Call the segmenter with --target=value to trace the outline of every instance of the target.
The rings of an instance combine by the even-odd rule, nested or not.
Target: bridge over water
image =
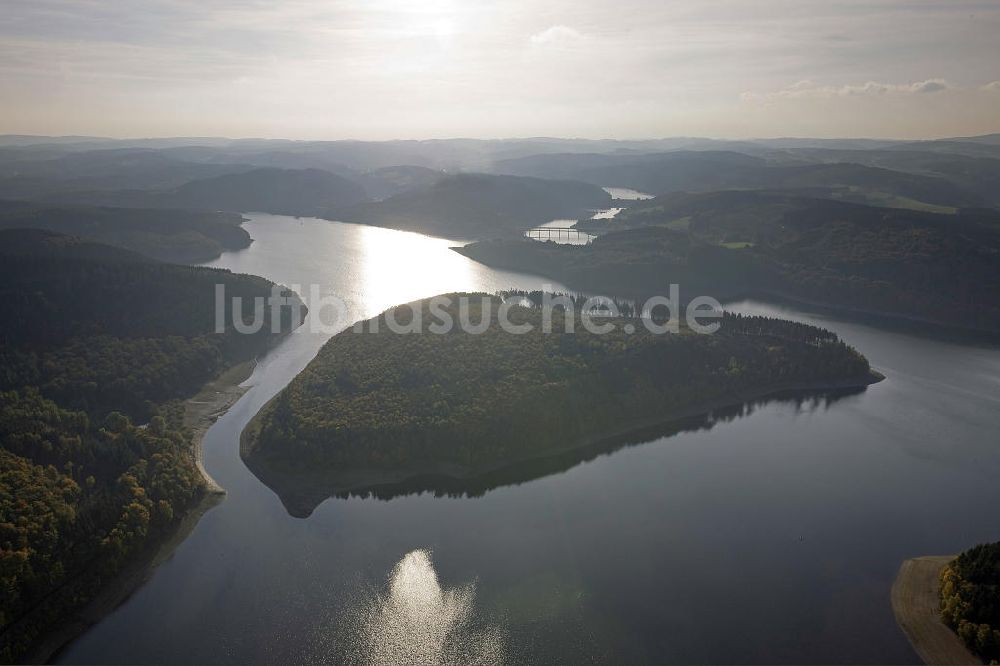
[[[537,240],[553,240],[557,242],[564,241],[568,242],[585,243],[590,241],[596,234],[591,233],[577,229],[573,227],[561,227],[543,226],[529,229],[524,233],[525,237]]]

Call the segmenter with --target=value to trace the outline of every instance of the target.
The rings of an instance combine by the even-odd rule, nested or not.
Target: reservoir
[[[1000,443],[1000,349],[920,337],[793,309],[744,300],[731,309],[796,319],[834,330],[865,355],[887,380],[851,395],[818,395],[775,400],[685,422],[671,432],[641,435],[587,455],[525,467],[476,487],[432,491],[417,487],[368,497],[327,498],[308,518],[292,518],[273,492],[248,471],[239,457],[239,435],[247,421],[312,359],[328,335],[310,332],[309,321],[261,359],[247,383],[252,388],[209,431],[204,441],[206,469],[229,492],[140,590],[57,656],[64,663],[406,663],[410,662],[543,663],[919,663],[892,616],[888,592],[902,559],[919,555],[956,553],[977,543],[1000,539]],[[411,233],[312,219],[249,213],[245,226],[256,242],[209,264],[307,289],[312,284],[346,301],[351,321],[373,316],[392,305],[448,291],[563,288],[543,278],[489,269],[448,250],[455,243]]]

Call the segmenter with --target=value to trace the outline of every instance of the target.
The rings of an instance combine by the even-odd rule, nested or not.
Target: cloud
[[[530,41],[533,45],[540,46],[551,46],[559,48],[563,48],[575,45],[585,40],[585,35],[571,27],[563,25],[554,25],[540,32],[531,35]]]
[[[992,81],[981,86],[980,90],[987,92],[993,92],[1000,93],[1000,81]]]
[[[922,93],[931,93],[938,92],[952,88],[948,83],[941,79],[932,79],[921,82],[912,84],[909,87],[909,92]]]
[[[606,0],[326,0],[208,0],[149,0],[139,3],[86,0],[35,0],[3,3],[4,20],[0,20],[0,132],[147,135],[202,133],[330,138],[372,138],[562,134],[628,137],[674,135],[753,136],[797,133],[932,136],[997,132],[997,63],[1000,59],[1000,2],[992,0],[947,3],[907,0],[795,3],[788,0],[634,1],[627,6]],[[743,90],[748,98],[757,104],[738,103]],[[800,106],[821,107],[807,115]],[[230,113],[235,100],[242,113]]]
[[[751,102],[772,101],[786,99],[827,99],[845,97],[926,94],[931,94],[953,89],[955,87],[943,79],[927,79],[922,81],[907,83],[885,83],[870,81],[863,84],[852,84],[840,86],[819,86],[808,80],[803,80],[781,90],[763,93],[747,92],[742,93],[741,100]]]

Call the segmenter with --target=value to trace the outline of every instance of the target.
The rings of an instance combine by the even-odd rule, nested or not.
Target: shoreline
[[[541,455],[519,457],[483,467],[472,468],[454,463],[441,463],[392,469],[360,468],[334,470],[311,467],[276,467],[264,460],[253,461],[262,415],[273,400],[278,398],[280,391],[249,420],[240,436],[240,457],[255,476],[277,493],[290,514],[297,517],[307,517],[311,512],[293,511],[286,501],[278,486],[301,487],[311,482],[323,485],[327,498],[338,494],[366,491],[378,487],[402,484],[422,478],[435,477],[453,481],[466,482],[529,462],[549,459],[598,446],[604,442],[711,413],[736,406],[785,394],[860,389],[885,380],[886,376],[873,369],[868,376],[845,380],[801,382],[788,382],[719,397],[702,403],[644,419],[633,420],[620,426],[606,428],[569,446],[548,450]]]
[[[197,394],[184,401],[184,425],[192,431],[192,453],[197,468],[205,482],[207,494],[224,495],[226,491],[211,476],[204,467],[203,438],[212,425],[250,389],[241,385],[252,375],[256,364],[256,360],[243,362],[228,369],[214,379],[205,384]]]
[[[23,663],[39,664],[48,662],[87,630],[128,600],[141,586],[149,580],[160,565],[170,559],[175,551],[193,531],[203,515],[224,500],[226,492],[208,473],[203,464],[203,439],[209,428],[250,388],[241,386],[252,374],[257,362],[253,360],[236,364],[205,384],[198,393],[184,401],[184,425],[191,430],[191,455],[206,485],[202,497],[187,510],[173,529],[140,551],[129,563],[101,588],[99,592],[79,610],[44,635],[20,657]]]
[[[939,576],[944,567],[955,559],[954,555],[942,556],[925,556],[904,560],[891,589],[891,599],[893,611],[897,624],[906,636],[914,650],[926,664],[983,664],[980,660],[968,650],[961,640],[941,619],[939,609]]]

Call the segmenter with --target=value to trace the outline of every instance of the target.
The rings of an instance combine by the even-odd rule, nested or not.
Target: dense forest
[[[971,650],[990,663],[1000,662],[1000,542],[977,546],[963,553],[943,570],[941,576],[941,606],[943,619]]]
[[[874,381],[866,359],[826,330],[784,321],[727,314],[718,333],[702,336],[682,327],[680,334],[653,334],[633,318],[601,319],[617,323],[614,331],[603,335],[586,332],[577,313],[570,324],[564,311],[553,313],[553,333],[542,333],[542,309],[511,303],[510,320],[535,326],[532,332],[517,336],[501,329],[498,318],[499,296],[468,295],[470,322],[489,321],[488,329],[478,335],[466,332],[397,334],[386,329],[387,315],[406,322],[413,312],[406,305],[377,317],[378,331],[346,331],[332,338],[303,372],[265,408],[244,434],[243,452],[252,468],[412,469],[414,473],[444,467],[468,474],[581,446],[599,436],[676,416],[787,388],[865,385]],[[429,299],[415,304],[423,326],[435,320]],[[457,323],[459,303],[456,297],[445,310]]]
[[[215,284],[225,284],[228,296],[242,296],[245,321],[250,321],[253,297],[271,295],[271,282],[218,270],[162,264],[128,251],[42,230],[0,231],[0,294],[6,305],[0,331],[0,659],[11,662],[51,626],[84,604],[131,558],[169,531],[202,493],[205,485],[195,466],[179,400],[189,396],[226,367],[261,354],[270,343],[270,328],[255,336],[215,332]],[[291,327],[291,311],[281,313],[284,331]]]
[[[36,228],[82,237],[98,242],[131,250],[159,260],[180,263],[198,263],[208,261],[219,256],[223,250],[235,250],[249,247],[251,240],[248,232],[240,226],[244,218],[236,213],[199,210],[167,210],[128,208],[111,208],[77,205],[55,206],[13,201],[0,201],[0,229]]]
[[[480,242],[455,250],[485,264],[549,276],[578,289],[627,294],[661,294],[670,283],[678,283],[689,297],[707,293],[721,300],[743,296],[775,296],[815,302],[832,307],[927,320],[949,326],[1000,331],[1000,215],[994,212],[970,210],[951,215],[900,209],[891,209],[765,192],[720,192],[698,195],[672,195],[638,203],[614,222],[590,221],[580,226],[608,230],[620,222],[622,230],[605,233],[584,247],[521,240]]]

